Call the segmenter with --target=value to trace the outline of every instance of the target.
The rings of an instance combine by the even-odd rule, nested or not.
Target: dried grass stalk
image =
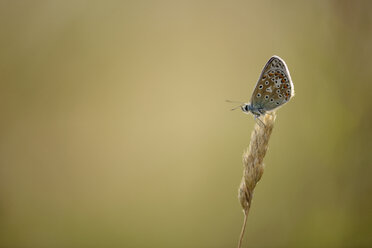
[[[238,247],[241,247],[248,215],[250,208],[253,196],[253,192],[256,185],[261,178],[264,170],[264,165],[263,160],[265,155],[268,148],[268,144],[273,128],[276,116],[275,112],[269,113],[271,114],[267,114],[261,119],[264,125],[257,123],[256,124],[251,136],[250,144],[248,150],[243,153],[243,166],[244,168],[242,181],[240,185],[238,196],[244,213],[244,221],[241,233]]]

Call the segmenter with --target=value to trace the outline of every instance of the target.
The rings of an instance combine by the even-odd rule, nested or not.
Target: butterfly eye
[[[261,95],[259,92],[257,95],[258,98],[262,96]]]
[[[290,93],[291,91],[289,89],[285,92]]]
[[[286,87],[290,87],[290,84],[289,83],[285,84],[288,86]]]
[[[275,100],[272,98],[271,97],[270,102],[273,102]]]
[[[262,89],[263,87],[263,85],[259,85],[259,89]]]
[[[270,97],[267,95],[266,94],[265,99],[268,99]]]
[[[267,81],[266,80],[265,85],[268,85],[269,83],[269,81]]]
[[[282,95],[280,94],[277,96],[280,98],[282,98]]]
[[[279,88],[276,92],[278,95],[280,92]]]
[[[281,103],[277,102],[276,101],[276,105],[279,105]]]

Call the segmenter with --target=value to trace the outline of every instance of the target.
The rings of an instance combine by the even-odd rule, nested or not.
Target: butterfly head
[[[243,112],[247,113],[251,112],[252,108],[252,105],[250,104],[243,104],[245,105],[241,105],[241,108]]]

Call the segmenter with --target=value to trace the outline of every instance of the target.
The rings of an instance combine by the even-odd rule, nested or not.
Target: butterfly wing
[[[290,100],[294,95],[294,88],[287,65],[281,58],[277,56],[272,56],[269,60],[264,67],[259,78],[254,90],[250,101],[254,109],[262,109],[265,111],[269,111],[281,106]]]

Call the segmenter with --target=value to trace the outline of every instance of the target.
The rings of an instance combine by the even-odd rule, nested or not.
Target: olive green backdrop
[[[229,111],[236,105],[227,103],[225,99],[248,101],[263,66],[273,54],[281,56],[289,67],[297,95],[279,111],[265,160],[266,170],[256,189],[246,231],[245,247],[372,247],[372,241],[372,141],[372,14],[371,1],[161,1],[14,1],[0,0],[0,248],[57,247],[163,247],[208,248],[236,247],[243,216],[237,197],[237,191],[242,175],[241,155],[249,142],[255,119],[238,111]]]

